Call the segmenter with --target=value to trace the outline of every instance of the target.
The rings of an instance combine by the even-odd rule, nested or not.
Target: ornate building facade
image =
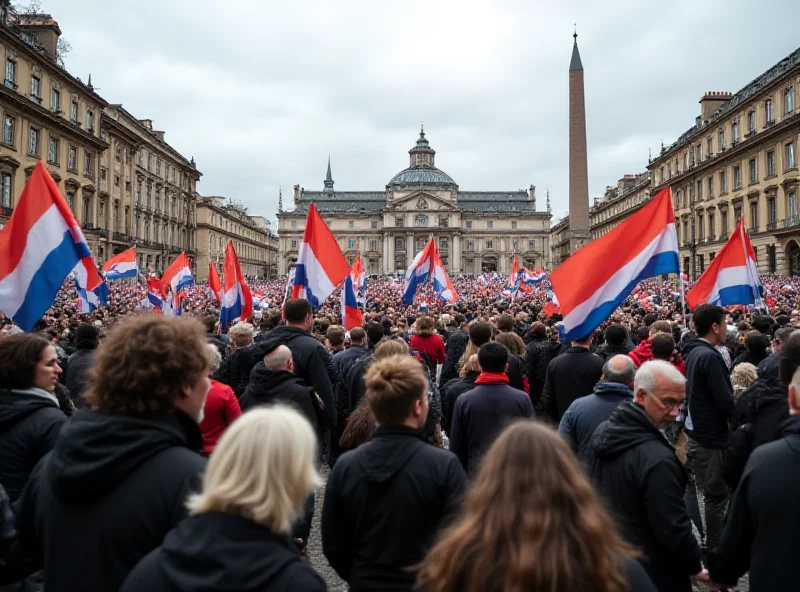
[[[549,266],[549,211],[537,211],[535,189],[532,184],[528,190],[477,192],[462,191],[453,179],[435,166],[435,153],[422,130],[414,148],[409,151],[410,165],[391,179],[383,191],[365,192],[335,191],[329,162],[323,191],[307,191],[295,185],[293,210],[284,210],[281,198],[278,211],[280,244],[279,273],[284,274],[296,262],[309,204],[314,203],[339,242],[340,247],[351,262],[360,251],[367,274],[403,274],[415,256],[433,235],[436,239],[441,256],[450,274],[478,274],[485,271],[509,272],[514,254],[518,255],[522,264],[532,268]]]
[[[683,269],[692,276],[699,276],[722,247],[740,218],[744,217],[761,273],[800,274],[800,217],[798,210],[799,180],[797,147],[800,130],[800,110],[796,104],[800,85],[800,48],[735,93],[706,93],[700,101],[701,111],[694,125],[672,145],[663,149],[648,167],[653,177],[652,195],[671,184]]]
[[[602,198],[594,198],[594,203],[590,211],[590,218],[591,222],[590,229],[591,239],[594,240],[606,234],[639,209],[650,199],[650,172],[639,174],[628,174],[618,181],[616,186],[607,186],[606,191]]]
[[[205,281],[208,276],[208,262],[213,261],[221,275],[225,251],[229,241],[233,241],[242,271],[246,276],[261,278],[273,278],[277,276],[278,237],[270,231],[270,223],[262,217],[250,217],[244,208],[235,204],[226,203],[226,198],[198,196],[197,205],[197,248],[198,256],[196,274],[198,280]]]

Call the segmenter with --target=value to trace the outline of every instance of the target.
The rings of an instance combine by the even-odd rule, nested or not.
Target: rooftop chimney
[[[732,99],[732,95],[730,92],[710,91],[703,95],[699,102],[701,106],[701,122],[707,121],[714,112],[720,107]]]
[[[42,49],[45,54],[55,63],[57,60],[57,55],[58,43],[61,33],[58,23],[51,15],[47,14],[30,13],[28,14],[19,14],[14,17],[9,16],[9,20],[14,19],[14,23],[22,35],[23,40]]]

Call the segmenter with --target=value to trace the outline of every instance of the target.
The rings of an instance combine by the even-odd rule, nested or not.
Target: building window
[[[715,240],[716,237],[715,232],[715,217],[713,213],[709,212],[708,215],[708,231],[710,240]]]
[[[768,177],[775,174],[775,150],[771,150],[766,153],[766,166],[767,170],[766,172]]]
[[[512,247],[513,251],[517,251],[519,248],[519,243],[518,239],[513,239],[512,242]]]
[[[721,233],[720,237],[724,239],[728,237],[727,211],[723,211],[721,214]]]
[[[738,206],[734,208],[734,212],[735,224],[738,224],[739,221],[742,217],[742,208],[740,204],[739,206]]]
[[[740,165],[736,164],[733,168],[734,182],[734,189],[741,189],[741,174]]]
[[[377,240],[373,239],[370,239],[369,245],[370,251],[377,251]]]
[[[697,225],[699,236],[699,241],[705,241],[705,231],[704,216],[701,214],[697,214]]]
[[[290,225],[292,229],[296,229],[297,227],[297,221],[295,220],[291,220]]]
[[[5,85],[9,87],[16,88],[16,62],[12,59],[8,59],[6,63],[5,78]]]
[[[689,153],[688,151],[684,153],[684,170],[688,170],[689,168]]]
[[[486,249],[493,249],[493,241],[491,240],[487,240],[486,243]]]
[[[689,241],[689,224],[688,220],[684,220],[683,225],[683,229],[684,243],[688,243]]]
[[[71,192],[71,191],[66,193],[66,199],[70,209],[74,212],[74,192]]]
[[[707,139],[707,153],[709,157],[714,153],[713,146],[713,139],[710,135]]]
[[[40,92],[41,88],[41,79],[35,76],[31,76],[31,97],[36,99],[41,100]]]
[[[714,196],[714,180],[713,176],[709,176],[707,180],[707,197],[710,198]]]
[[[58,164],[59,160],[59,140],[51,136],[49,139],[48,152],[48,162]]]
[[[748,134],[751,134],[755,132],[755,111],[750,111],[747,115]]]
[[[784,91],[784,114],[788,115],[792,113],[794,109],[794,91],[793,87],[790,87]]]
[[[120,177],[119,175],[115,175],[114,180],[114,185],[117,187],[121,186],[120,185]]]
[[[7,145],[12,146],[14,142],[15,118],[11,116],[6,114],[4,117],[3,140],[3,143]]]
[[[395,218],[395,227],[403,227],[404,225],[404,221],[403,217],[399,216]]]
[[[738,124],[738,120],[734,120],[732,123],[732,142],[734,143],[738,142],[739,136]]]
[[[121,145],[117,142],[115,145],[115,159],[119,161],[121,158],[122,153],[122,149]]]
[[[512,229],[517,229],[517,221],[512,221],[511,224]]]
[[[297,249],[298,243],[299,242],[295,239],[292,239],[291,242],[291,248],[293,249]]]
[[[30,128],[29,143],[29,149],[28,154],[34,156],[39,155],[39,130],[33,127]]]
[[[400,238],[396,239],[395,240],[395,248],[398,249],[404,249],[404,239]]]
[[[749,175],[750,183],[752,184],[757,182],[757,166],[755,157],[749,160]]]
[[[703,161],[703,149],[702,144],[698,144],[696,148],[697,155],[696,158],[698,163]]]
[[[355,239],[348,239],[348,249],[354,249],[355,247]]]
[[[718,133],[718,139],[719,149],[723,151],[726,147],[725,140],[725,133],[724,129],[720,129]]]
[[[786,170],[795,168],[795,148],[794,143],[790,143],[785,145],[785,166]]]
[[[487,221],[487,229],[492,229],[493,227],[493,221]]]
[[[60,90],[53,88],[51,91],[51,110],[56,113],[60,112]]]
[[[72,100],[70,110],[70,119],[72,123],[77,125],[79,123],[78,116],[78,102]]]
[[[377,229],[378,225],[378,221],[376,220],[372,220],[371,223],[371,228],[373,229]]]
[[[419,215],[415,217],[415,226],[419,227],[423,227],[427,226],[428,221],[427,216],[423,215]]]
[[[768,223],[772,228],[777,221],[777,213],[776,200],[773,196],[768,199]]]
[[[759,227],[758,218],[758,204],[759,203],[755,202],[750,204],[751,223],[750,230],[757,232]]]
[[[702,201],[703,197],[703,188],[702,181],[697,181],[697,194],[698,200]]]
[[[9,208],[11,207],[12,183],[12,178],[11,174],[3,172],[0,176],[0,198],[2,207]]]
[[[791,219],[796,219],[798,215],[797,206],[797,197],[795,191],[791,191],[788,193],[787,202],[788,202],[787,206],[788,218]]]
[[[720,193],[721,195],[727,193],[727,178],[726,171],[722,170],[719,175],[720,181]]]
[[[68,158],[67,169],[73,172],[77,172],[77,148],[72,145],[68,145]]]
[[[765,124],[770,124],[774,122],[773,100],[770,98],[765,101]]]
[[[86,115],[86,131],[91,133],[92,131],[93,133],[93,113],[91,110],[87,110]]]
[[[84,158],[84,174],[88,176],[92,176],[92,154],[86,150]]]
[[[348,221],[348,227],[349,229],[353,229],[354,227],[354,222],[355,221],[352,220]]]
[[[535,240],[529,240],[528,243],[528,249],[530,250],[534,250],[535,248]]]
[[[472,221],[466,221],[466,227],[467,229],[471,229],[472,227]]]
[[[466,250],[472,252],[470,251],[474,251],[474,242],[471,240],[467,240],[466,243]]]
[[[447,250],[448,248],[449,243],[448,242],[448,238],[443,237],[439,239],[439,248],[443,250]]]
[[[449,218],[447,217],[441,217],[439,220],[439,227],[445,228],[449,227]]]

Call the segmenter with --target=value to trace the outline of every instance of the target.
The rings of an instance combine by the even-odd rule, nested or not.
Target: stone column
[[[452,249],[451,264],[449,271],[453,274],[457,274],[462,272],[462,254],[461,237],[460,233],[454,233],[451,248]]]
[[[389,240],[389,235],[385,233],[383,237],[382,254],[382,273],[387,275],[389,267],[389,250],[388,246]]]

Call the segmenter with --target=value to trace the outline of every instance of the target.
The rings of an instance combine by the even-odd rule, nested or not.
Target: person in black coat
[[[410,356],[393,356],[373,362],[366,375],[367,399],[379,425],[370,441],[341,456],[329,476],[326,488],[322,519],[322,535],[323,551],[331,566],[349,585],[352,592],[379,590],[394,591],[412,591],[415,578],[414,567],[423,559],[424,552],[446,520],[457,511],[468,482],[458,460],[452,453],[426,443],[419,434],[428,413],[428,379],[421,365]]]
[[[64,371],[66,380],[66,384],[73,402],[77,409],[86,409],[88,405],[82,396],[86,385],[87,375],[94,361],[96,350],[99,344],[99,329],[92,324],[84,323],[76,328],[75,341],[75,352],[69,356]]]
[[[58,400],[54,392],[58,385],[58,377],[61,372],[55,350],[46,339],[34,334],[19,334],[0,339],[0,482],[4,487],[12,503],[17,500],[39,460],[52,449],[67,418],[60,409]]]
[[[508,367],[508,349],[500,343],[490,342],[481,347],[478,353],[478,359],[482,373],[476,380],[474,389],[460,396],[455,404],[450,433],[450,450],[455,453],[468,475],[475,474],[482,457],[503,429],[515,419],[535,417],[534,411],[529,396],[524,392],[510,387],[505,372]]]
[[[449,434],[451,430],[452,420],[454,410],[456,402],[461,395],[475,388],[475,383],[481,372],[478,360],[477,354],[475,354],[466,361],[460,372],[461,377],[453,379],[445,384],[442,389],[442,428]]]
[[[43,567],[47,592],[82,590],[118,590],[130,570],[145,555],[162,543],[164,535],[186,516],[185,499],[198,485],[206,462],[198,453],[204,443],[197,421],[201,416],[209,382],[208,375],[211,363],[203,327],[197,320],[151,316],[131,318],[114,325],[96,358],[94,374],[85,395],[93,409],[79,412],[64,426],[54,448],[36,467],[16,507],[19,542],[15,558],[7,564],[24,573],[0,573],[0,584]]]
[[[538,415],[541,409],[540,404],[546,376],[547,368],[550,362],[557,354],[557,347],[554,347],[548,338],[547,329],[543,323],[535,322],[532,326],[530,332],[532,339],[526,346],[525,359],[526,369],[529,383],[530,395],[534,407]]]
[[[595,353],[606,361],[617,355],[626,355],[632,350],[628,345],[629,336],[625,327],[619,324],[611,324],[604,330],[604,337],[605,343],[597,349]]]
[[[770,355],[767,350],[770,345],[770,341],[768,337],[757,331],[752,331],[745,336],[745,345],[746,349],[735,358],[732,364],[731,369],[742,363],[750,363],[756,366],[756,367]]]
[[[305,498],[321,481],[315,468],[316,448],[315,431],[299,413],[285,405],[248,412],[235,422],[224,434],[210,459],[200,494],[190,498],[189,505],[193,514],[166,535],[163,544],[148,555],[134,568],[121,588],[121,592],[215,592],[223,590],[270,592],[324,592],[327,588],[324,581],[303,558],[290,538],[291,519]]]
[[[440,375],[440,385],[443,385],[453,379],[457,378],[459,374],[459,362],[461,358],[466,350],[469,340],[469,336],[465,330],[466,324],[466,318],[461,314],[456,314],[453,320],[457,324],[458,328],[450,333],[445,344],[445,360]]]
[[[573,401],[592,392],[602,376],[603,359],[591,352],[589,348],[592,339],[591,335],[581,341],[575,341],[560,355],[552,360],[547,367],[545,382],[541,400],[541,404],[546,418],[554,423],[558,424],[566,411]]]
[[[644,554],[643,565],[660,592],[690,592],[692,588],[690,576],[696,575],[703,582],[709,578],[702,568],[700,546],[692,531],[692,525],[684,503],[687,475],[675,452],[661,431],[675,421],[685,400],[685,379],[675,367],[663,360],[643,363],[636,375],[633,400],[620,403],[607,420],[597,428],[591,442],[588,467],[590,475],[615,517],[626,539]]]
[[[759,377],[764,376],[770,376],[776,379],[779,377],[779,359],[780,349],[783,343],[787,341],[792,333],[795,329],[791,327],[782,327],[776,331],[772,341],[773,353],[759,363],[758,368]]]

